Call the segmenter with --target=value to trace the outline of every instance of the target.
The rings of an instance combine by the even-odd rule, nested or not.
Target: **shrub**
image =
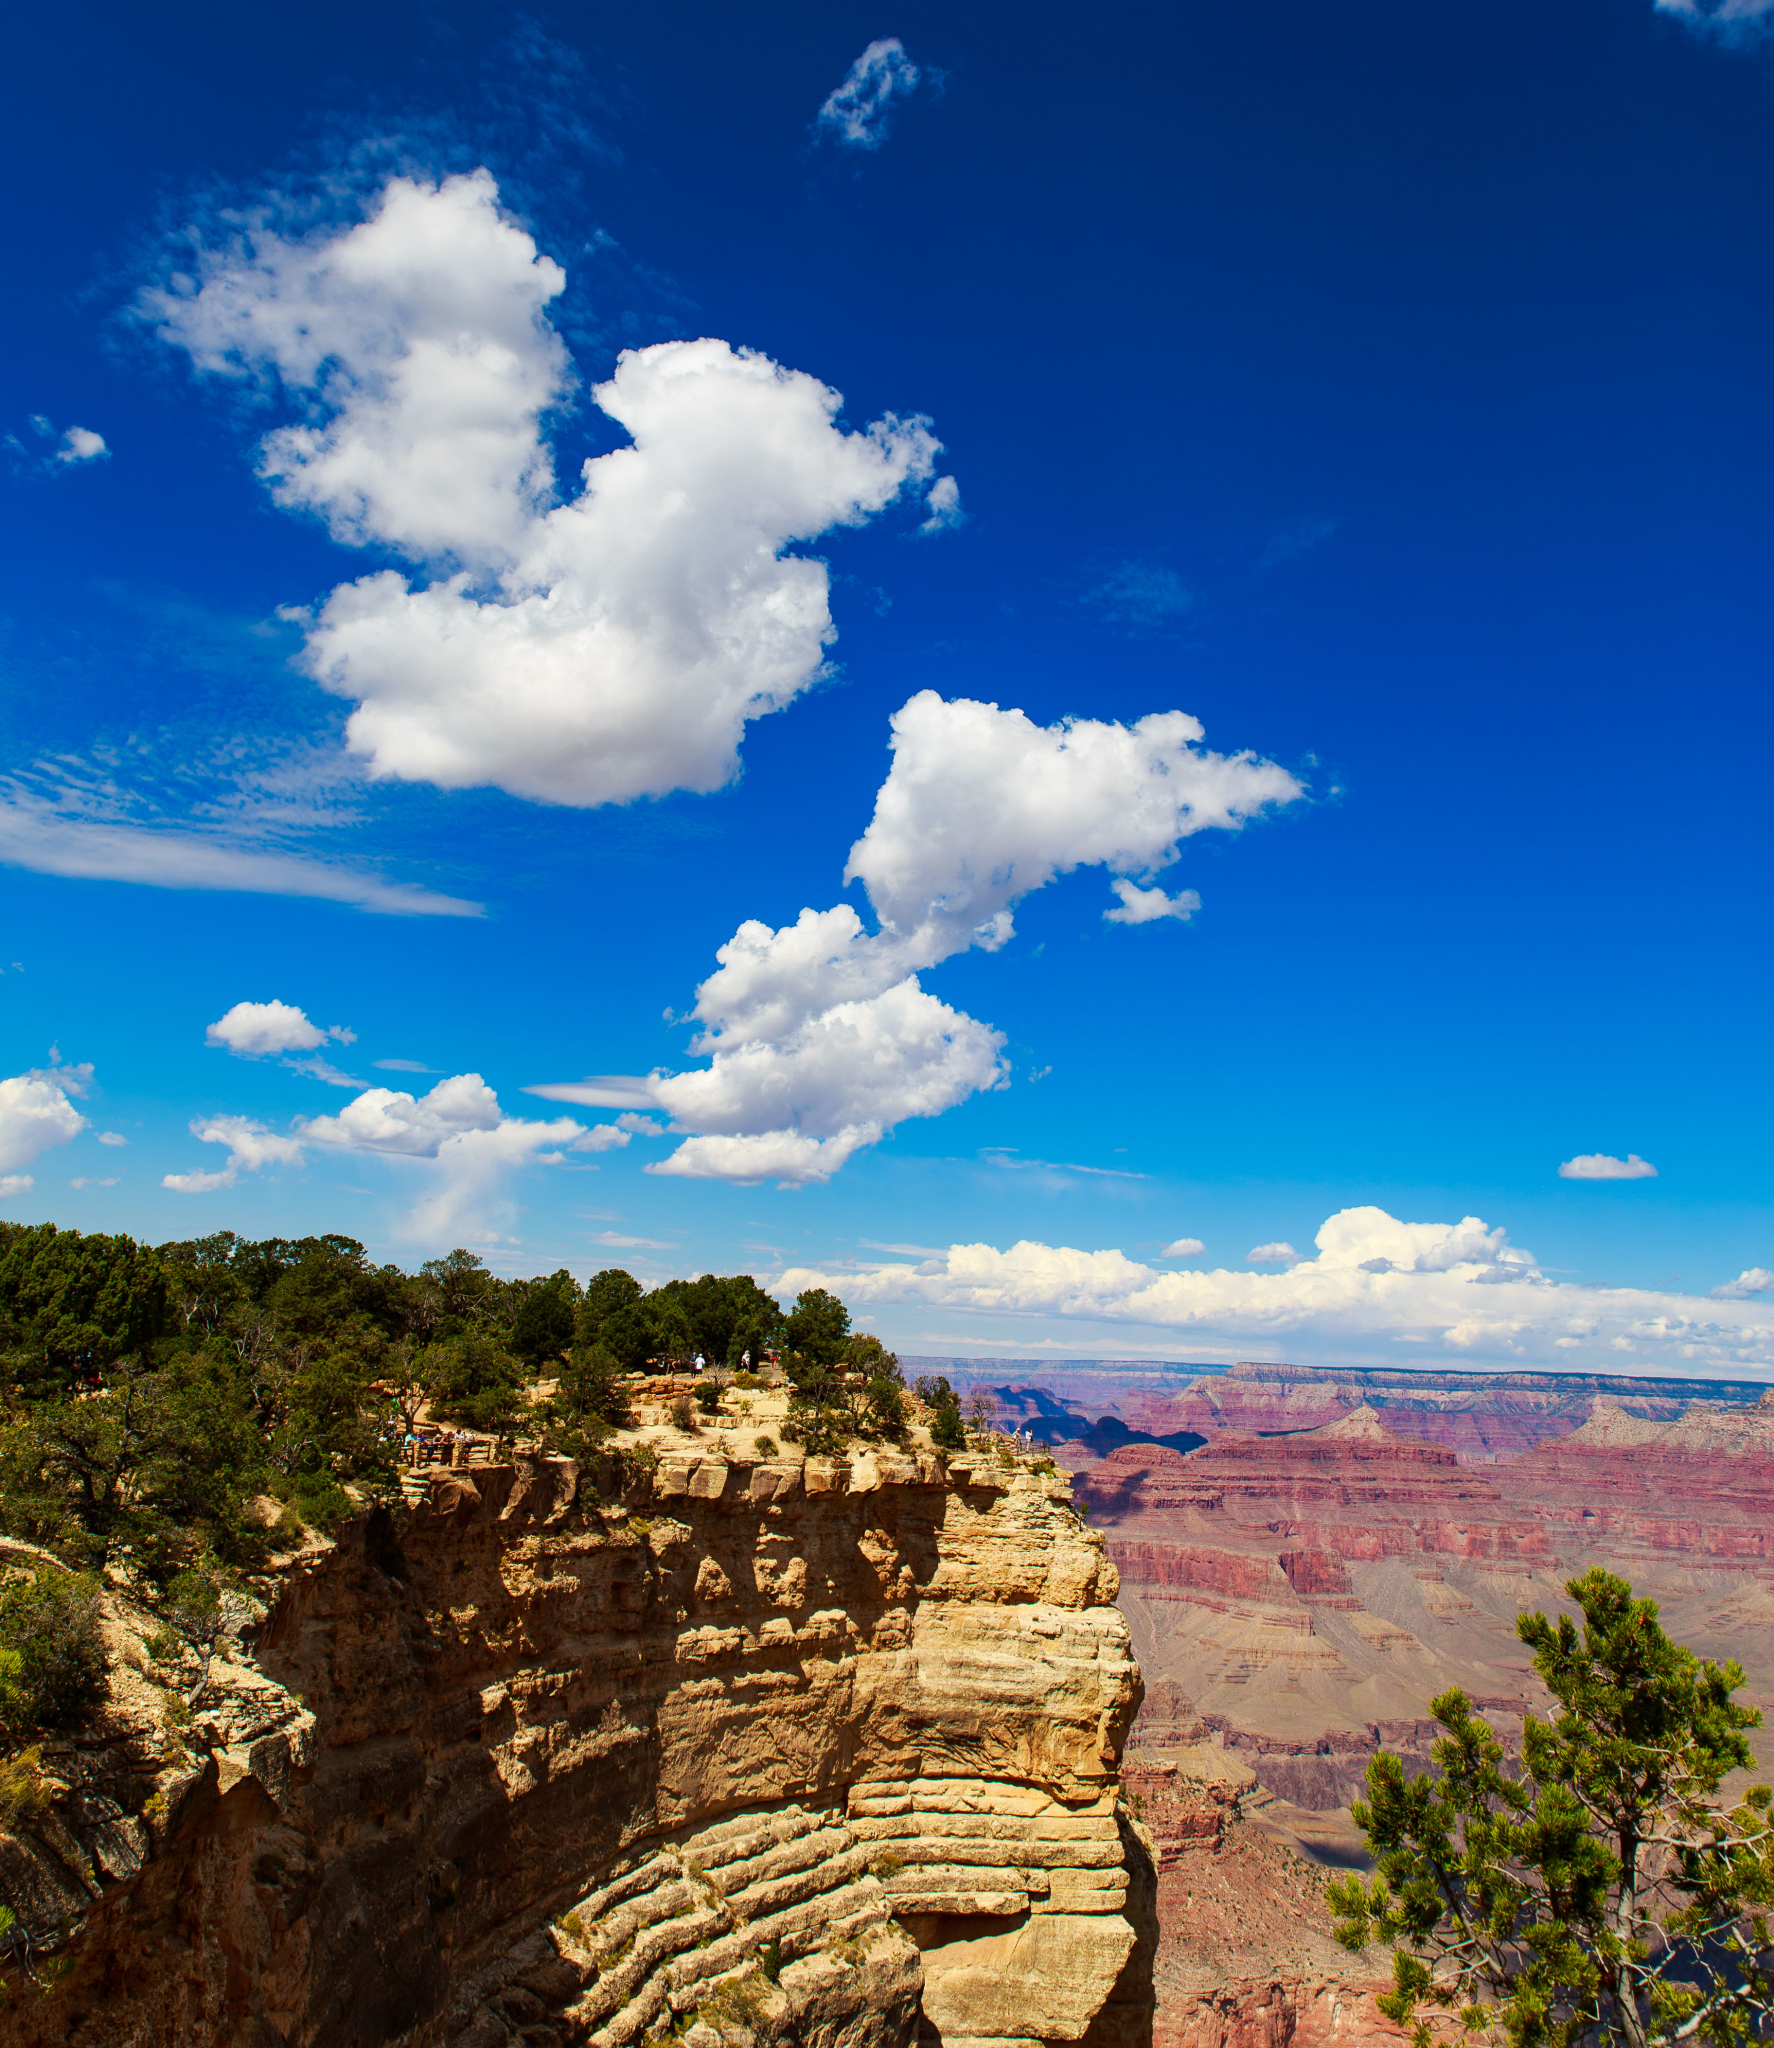
[[[966,1437],[959,1397],[945,1376],[924,1376],[915,1383],[914,1391],[929,1411],[929,1426],[933,1444],[944,1450],[965,1449]]]
[[[695,2016],[716,2026],[735,2026],[755,2029],[767,2008],[769,1995],[763,1973],[752,1973],[720,1983]]]
[[[754,1439],[754,1448],[762,1457],[773,1458],[778,1454],[778,1445],[768,1434],[758,1434]]]
[[[92,1577],[49,1567],[0,1588],[0,1715],[13,1730],[70,1728],[82,1722],[98,1704],[105,1687],[105,1660],[98,1624],[98,1582]]]
[[[0,1831],[13,1832],[21,1823],[39,1816],[49,1805],[49,1792],[42,1775],[40,1748],[33,1746],[0,1763]]]
[[[682,1432],[694,1432],[697,1428],[695,1409],[688,1395],[679,1395],[669,1405],[668,1414],[673,1425]]]
[[[618,1446],[614,1455],[620,1471],[619,1485],[624,1486],[637,1485],[657,1469],[659,1458],[656,1448],[649,1442],[627,1446]]]

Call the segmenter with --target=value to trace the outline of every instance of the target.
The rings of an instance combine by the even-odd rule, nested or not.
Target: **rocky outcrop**
[[[585,1471],[558,1459],[435,1474],[412,1512],[374,1514],[291,1567],[263,1623],[217,1664],[183,1761],[153,1758],[145,1721],[136,1728],[135,1855],[101,1867],[78,1816],[67,1841],[21,1831],[0,1880],[55,1960],[49,1995],[12,2002],[0,2038],[28,2048],[183,2048],[183,2043],[332,2048],[587,2044],[615,2048],[672,2033],[703,2048],[806,2041],[824,2048],[911,2048],[915,2041],[1143,2048],[1151,2030],[1156,1881],[1143,1837],[1120,1800],[1119,1756],[1141,1692],[1102,1540],[1080,1524],[1063,1479],[1003,1452],[960,1459],[890,1452],[832,1460],[744,1456],[733,1434],[698,1445],[658,1433]],[[11,1881],[19,1864],[61,1873],[54,1898]]]
[[[1373,1998],[1389,1974],[1384,1956],[1352,1957],[1335,1943],[1323,1889],[1323,1872],[1247,1813],[1253,1794],[1253,1775],[1240,1759],[1209,1742],[1174,1751],[1129,1753],[1124,1780],[1155,1843],[1161,1933],[1155,1970],[1159,2002],[1154,2038],[1157,2048],[1358,2048],[1401,2039],[1379,2014]]]

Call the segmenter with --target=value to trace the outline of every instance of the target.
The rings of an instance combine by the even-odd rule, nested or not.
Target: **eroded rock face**
[[[1333,1939],[1322,1871],[1244,1811],[1255,1785],[1253,1773],[1236,1757],[1212,1744],[1198,1742],[1169,1752],[1127,1757],[1123,1782],[1154,1843],[1161,1934],[1155,1964],[1158,1999],[1155,2048],[1394,2048],[1404,2037],[1379,2014],[1374,1996],[1391,1981],[1384,1955],[1350,1956]]]
[[[1070,1506],[1065,1480],[1018,1462],[892,1454],[791,1464],[683,1452],[647,1472],[546,1461],[439,1476],[413,1513],[373,1516],[294,1569],[249,1655],[217,1667],[211,1708],[177,1790],[143,1808],[150,1849],[131,1873],[83,1880],[60,1988],[0,2017],[0,2040],[48,2048],[170,2048],[224,2042],[333,2048],[583,2042],[618,2048],[674,2026],[698,2048],[805,2040],[833,2048],[1020,2042],[1139,2048],[1151,2038],[1155,1882],[1142,1836],[1118,1805],[1120,1751],[1141,1694],[1112,1564]]]

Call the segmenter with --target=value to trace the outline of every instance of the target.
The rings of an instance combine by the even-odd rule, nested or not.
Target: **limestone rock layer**
[[[163,1767],[138,1819],[150,1847],[120,1879],[43,1839],[13,1845],[62,1894],[42,1937],[60,1951],[55,1988],[0,2015],[0,2041],[43,2048],[359,2048],[636,2043],[675,2036],[701,2048],[806,2042],[829,2048],[1007,2048],[1014,2043],[1140,2048],[1151,2039],[1155,1878],[1143,1837],[1119,1802],[1118,1761],[1141,1691],[1102,1540],[1080,1522],[1064,1479],[1006,1455],[744,1462],[687,1451],[645,1466],[613,1457],[594,1472],[557,1459],[437,1476],[411,1512],[374,1515],[292,1570],[256,1639],[219,1664],[185,1764]]]

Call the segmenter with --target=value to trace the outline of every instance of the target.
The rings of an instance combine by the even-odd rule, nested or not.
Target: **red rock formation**
[[[1236,1759],[1198,1746],[1172,1757],[1130,1752],[1123,1765],[1123,1783],[1154,1846],[1160,1931],[1155,1968],[1158,2002],[1154,2048],[1360,2048],[1400,2038],[1379,2015],[1372,1998],[1386,1978],[1385,1961],[1350,1958],[1334,1941],[1323,1890],[1324,1872],[1253,1822],[1244,1810],[1251,1778]]]
[[[1353,1590],[1348,1573],[1340,1557],[1327,1550],[1303,1548],[1282,1551],[1279,1558],[1280,1567],[1295,1592],[1305,1599],[1332,1597],[1352,1597]]]
[[[1614,1396],[1651,1419],[1674,1420],[1692,1399],[1755,1401],[1760,1386],[1696,1381],[1648,1381],[1616,1376],[1353,1370],[1247,1363],[1222,1374],[1204,1375],[1179,1392],[1157,1391],[1129,1376],[1129,1393],[1115,1405],[1128,1425],[1157,1436],[1188,1428],[1206,1435],[1315,1428],[1368,1403],[1386,1428],[1401,1436],[1441,1444],[1469,1463],[1501,1463],[1579,1428],[1596,1396]]]

